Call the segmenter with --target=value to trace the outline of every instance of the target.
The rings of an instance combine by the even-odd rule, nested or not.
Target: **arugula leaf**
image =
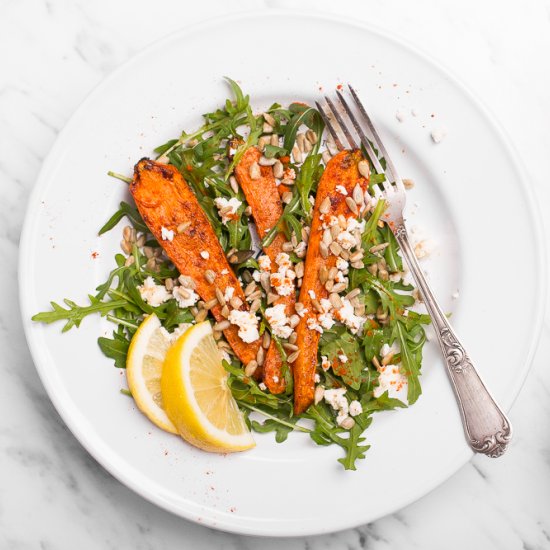
[[[414,404],[422,392],[419,380],[422,352],[416,345],[418,343],[413,340],[411,345],[410,335],[406,332],[405,327],[402,322],[398,320],[395,325],[395,334],[399,343],[401,348],[400,355],[403,371],[408,380],[408,387],[407,398],[410,405]]]
[[[381,174],[371,173],[370,177],[369,178],[369,184],[371,185],[383,183],[386,179],[385,175]]]
[[[154,151],[156,153],[160,156],[169,151],[172,147],[178,143],[178,139],[172,139],[170,140],[164,144],[155,148]]]
[[[361,444],[366,440],[361,435],[366,428],[370,424],[370,420],[367,415],[363,413],[363,419],[356,417],[356,423],[351,430],[345,430],[335,425],[333,412],[322,402],[318,404],[310,406],[304,415],[315,421],[315,425],[314,430],[310,433],[310,437],[319,445],[338,444],[345,452],[345,457],[337,460],[343,465],[346,470],[356,470],[355,461],[365,458],[365,454],[370,446]],[[341,437],[342,432],[346,437]]]
[[[358,339],[348,332],[344,327],[340,327],[340,335],[336,338],[326,343],[322,343],[320,349],[321,355],[327,356],[332,366],[332,371],[343,380],[345,384],[356,390],[360,387],[362,379],[361,375],[366,363],[365,358],[361,350]],[[347,362],[342,362],[338,357],[343,354],[347,357]]]
[[[387,391],[376,398],[372,397],[372,395],[365,395],[360,401],[363,409],[363,413],[369,413],[381,411],[392,410],[399,408],[407,408],[407,404],[400,400],[395,398],[390,398]]]
[[[275,432],[275,438],[277,443],[284,442],[288,438],[288,434],[294,429],[283,425],[276,421],[272,419],[268,419],[261,423],[254,420],[251,421],[251,429],[256,432],[261,433]]]
[[[370,329],[366,331],[365,336],[363,340],[364,350],[367,361],[371,362],[375,356],[378,356],[380,350],[383,344],[387,342],[388,338],[385,329]]]
[[[365,454],[371,446],[369,445],[363,445],[365,438],[361,436],[372,421],[372,418],[365,415],[364,422],[360,425],[356,416],[356,424],[349,431],[349,437],[345,448],[346,452],[346,456],[337,460],[342,464],[346,470],[356,470],[356,461],[365,458]]]
[[[296,180],[296,187],[299,193],[302,210],[306,217],[310,219],[312,208],[312,206],[309,200],[310,193],[315,190],[322,175],[324,169],[321,163],[322,156],[319,154],[310,154],[303,163],[300,171]]]
[[[285,148],[267,144],[264,149],[263,153],[265,157],[270,158],[285,156],[285,155],[289,154],[287,150]]]
[[[365,225],[365,229],[363,233],[362,238],[363,248],[367,250],[374,244],[376,243],[376,238],[378,229],[378,222],[381,216],[386,208],[387,204],[385,200],[379,199],[371,215],[367,221]]]
[[[324,127],[324,123],[318,111],[315,109],[303,103],[294,103],[289,106],[289,111],[292,115],[292,117],[286,126],[284,137],[284,147],[287,151],[291,151],[296,140],[296,136],[301,126],[304,125],[316,132],[317,136],[321,137]],[[319,139],[312,149],[311,154],[317,154],[321,143],[321,139]]]
[[[119,208],[103,226],[99,231],[97,235],[102,235],[116,226],[122,218],[127,217],[130,221],[136,230],[145,233],[150,233],[136,207],[134,207],[123,201],[119,204]]]
[[[388,267],[391,272],[398,272],[403,271],[403,264],[402,259],[398,252],[399,246],[395,237],[389,226],[387,224],[379,230],[383,238],[383,242],[388,242],[389,246],[384,250],[384,257]]]
[[[132,182],[132,178],[127,177],[123,175],[112,171],[108,171],[107,174],[108,175],[116,179],[118,179],[128,184]]]
[[[230,100],[226,100],[226,104],[225,107],[227,112],[231,115],[239,113],[245,110],[249,103],[249,95],[244,96],[242,90],[236,81],[226,76],[225,79],[229,84],[235,98],[235,104],[233,105]]]
[[[102,300],[107,293],[111,287],[113,282],[116,277],[121,278],[123,273],[127,268],[123,265],[112,270],[109,275],[107,280],[96,288],[98,292],[95,297],[99,300]]]
[[[51,302],[52,311],[42,312],[34,315],[31,319],[35,321],[49,324],[61,320],[67,320],[61,332],[66,332],[73,327],[79,327],[83,319],[90,314],[99,313],[104,316],[110,311],[119,307],[123,307],[127,304],[125,300],[114,300],[103,302],[91,295],[88,296],[90,302],[90,306],[79,306],[74,302],[68,299],[63,300],[67,308],[64,308],[55,302]]]
[[[113,338],[99,337],[98,340],[98,344],[104,355],[114,360],[115,367],[120,368],[126,368],[127,353],[129,348],[130,342],[119,329],[119,331],[113,331]]]

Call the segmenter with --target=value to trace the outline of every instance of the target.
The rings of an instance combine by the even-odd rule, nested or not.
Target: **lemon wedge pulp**
[[[210,323],[206,321],[195,325],[180,336],[167,352],[162,371],[161,385],[162,401],[167,415],[179,434],[187,441],[197,447],[210,452],[231,452],[247,450],[254,447],[255,443],[227,383],[227,373],[223,367],[221,357],[215,341]]]

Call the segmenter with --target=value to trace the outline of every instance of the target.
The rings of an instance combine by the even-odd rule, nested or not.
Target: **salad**
[[[203,126],[155,148],[156,160],[140,159],[135,166],[133,178],[109,173],[128,185],[135,203],[124,202],[99,231],[99,236],[118,227],[124,218],[120,253],[115,254],[113,269],[83,307],[66,298],[62,305],[52,301],[51,310],[34,315],[33,320],[46,323],[64,321],[63,332],[78,326],[89,314],[100,314],[115,325],[111,338],[98,337],[99,348],[119,368],[126,368],[129,390],[123,390],[156,425],[208,451],[246,450],[254,445],[250,432],[272,432],[280,444],[294,431],[320,445],[338,445],[344,451],[339,463],[352,471],[368,449],[364,435],[374,413],[413,405],[422,393],[419,378],[428,316],[415,310],[417,293],[408,279],[394,236],[382,218],[386,205],[376,188],[385,178],[372,169],[361,150],[338,151],[329,137],[325,137],[323,120],[316,109],[298,102],[283,106],[276,103],[257,115],[237,83],[227,78],[234,97],[214,112],[205,114]]]

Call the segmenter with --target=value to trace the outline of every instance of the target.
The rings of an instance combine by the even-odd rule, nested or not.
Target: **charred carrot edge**
[[[250,167],[261,158],[261,152],[255,147],[251,147],[244,154],[235,170],[235,175],[249,205],[260,236],[264,235],[277,224],[283,212],[283,208],[271,166],[260,166],[261,177],[257,179],[250,178]],[[282,371],[283,363],[279,352],[273,341],[268,350],[263,368],[263,374],[264,382],[272,394],[282,393],[286,387]],[[264,253],[270,258],[273,272],[277,270],[275,261],[278,254],[283,252],[282,245],[286,240],[282,234],[278,234],[269,246],[264,247]],[[295,293],[288,296],[281,296],[274,304],[284,304],[286,316],[294,314]]]
[[[319,247],[323,232],[323,220],[329,220],[331,216],[344,215],[347,219],[352,215],[345,201],[346,196],[336,190],[337,185],[345,188],[350,197],[357,182],[365,191],[368,187],[368,180],[360,176],[357,165],[362,158],[360,151],[341,151],[329,161],[319,183],[315,204],[305,264],[305,271],[298,300],[306,307],[307,311],[296,328],[297,336],[296,344],[301,352],[293,365],[294,385],[294,410],[297,415],[303,412],[313,403],[315,387],[315,375],[317,364],[317,352],[320,335],[319,331],[308,329],[307,320],[316,317],[310,293],[313,292],[316,299],[327,298],[329,293],[319,279],[319,270],[323,266],[329,269],[335,266],[337,257],[331,254],[326,259],[321,256]],[[320,206],[328,196],[331,206],[323,215],[320,211]]]
[[[145,223],[181,274],[191,277],[196,285],[196,291],[205,302],[216,298],[216,287],[223,291],[230,286],[235,289],[233,296],[238,297],[243,301],[240,310],[248,310],[248,306],[241,286],[229,264],[217,237],[195,196],[175,166],[161,164],[145,158],[139,161],[134,167],[134,176],[130,189],[138,209]],[[238,326],[232,325],[222,332],[237,356],[245,365],[255,358],[261,342],[244,343],[238,335]],[[217,321],[225,319],[221,314],[220,304],[211,309]],[[162,235],[162,228],[175,232],[172,240],[163,240]],[[209,283],[205,277],[206,270],[212,270],[216,275],[214,283]],[[181,232],[182,224],[189,226]]]

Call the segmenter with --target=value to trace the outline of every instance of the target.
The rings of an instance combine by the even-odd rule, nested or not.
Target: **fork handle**
[[[394,229],[394,233],[404,255],[423,298],[444,357],[447,372],[451,381],[459,406],[468,443],[475,452],[485,454],[491,457],[499,457],[504,453],[512,436],[512,427],[507,417],[496,403],[483,382],[436,300],[428,284],[411,246],[405,226],[401,224]]]

